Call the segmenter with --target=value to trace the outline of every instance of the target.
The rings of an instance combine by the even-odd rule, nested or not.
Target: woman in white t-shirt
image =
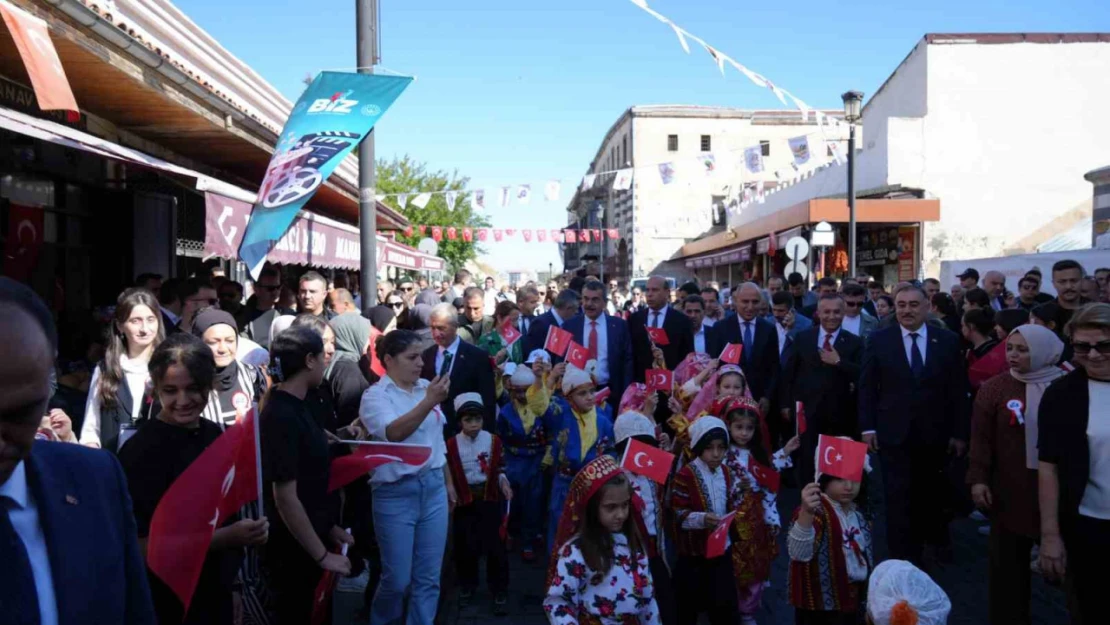
[[[84,421],[80,436],[81,445],[115,451],[134,432],[139,419],[151,417],[155,410],[148,366],[151,354],[164,337],[159,305],[153,294],[143,289],[128,289],[119,296],[107,339],[104,359],[97,366],[90,381]]]

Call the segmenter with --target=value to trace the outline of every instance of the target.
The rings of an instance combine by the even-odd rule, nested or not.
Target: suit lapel
[[[449,375],[451,382],[454,382],[458,380],[458,376],[465,370],[466,357],[463,345],[464,344],[460,343],[452,363]]]
[[[69,570],[77,570],[68,566],[68,555],[73,552],[80,553],[83,548],[67,544],[66,538],[76,533],[72,530],[80,525],[76,517],[79,501],[68,487],[68,479],[57,473],[58,469],[47,462],[41,461],[33,449],[28,459],[28,484],[38,509],[39,521],[44,533],[52,575],[59,623],[76,622],[74,616],[65,611],[70,604],[68,589],[73,580],[58,578],[59,574]]]

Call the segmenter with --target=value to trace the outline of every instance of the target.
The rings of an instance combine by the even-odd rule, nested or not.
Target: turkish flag
[[[538,242],[545,242],[546,240],[547,230],[536,230],[536,238]]]
[[[466,242],[472,242],[473,238],[473,234],[472,229],[468,227],[462,229],[462,239]]]
[[[259,498],[259,454],[256,410],[252,408],[245,416],[230,427],[200,454],[171,485],[159,502],[152,518],[148,538],[147,565],[178,597],[187,613],[213,534],[229,516],[239,511],[246,503]]]
[[[589,361],[589,353],[588,349],[573,341],[572,340],[566,353],[566,362],[580,369],[585,370],[587,362]]]
[[[404,231],[405,236],[408,237],[412,237],[414,231],[413,227],[414,226],[408,225]]]
[[[576,243],[576,236],[575,231],[571,230],[564,231],[565,242],[569,244],[570,243]]]
[[[619,230],[614,228],[613,229],[609,229],[607,230],[609,238],[612,240],[618,239],[619,237]]]
[[[807,421],[804,409],[804,404],[800,401],[796,401],[796,434],[800,436],[806,432],[807,428]]]
[[[586,243],[590,242],[591,239],[590,236],[591,231],[587,229],[582,229],[578,234],[580,241]]]
[[[765,489],[773,493],[777,493],[779,489],[781,480],[781,476],[779,472],[758,462],[753,455],[749,453],[749,457],[747,469],[750,474],[754,477],[757,483]]]
[[[523,336],[522,334],[510,321],[501,325],[498,330],[499,334],[505,342],[507,348],[512,345]]]
[[[36,265],[43,241],[44,219],[44,211],[40,208],[9,204],[9,220],[8,235],[4,251],[3,274],[23,283],[29,282],[31,274]]]
[[[549,329],[544,345],[544,349],[553,354],[561,357],[565,355],[570,345],[573,341],[573,335],[553,324]]]
[[[495,242],[502,242],[504,232],[500,229],[493,229],[493,235]]]
[[[58,110],[75,111],[79,110],[55,47],[49,35],[47,22],[7,2],[2,2],[0,6],[0,12],[23,61],[35,93],[39,107],[43,110]]]
[[[442,241],[443,235],[442,228],[438,226],[434,226],[436,227],[432,227],[432,238],[437,242]]]
[[[855,441],[831,436],[819,435],[818,446],[818,472],[831,475],[850,481],[861,482],[867,451],[867,444]]]
[[[721,519],[717,526],[710,535],[707,542],[706,553],[706,558],[713,558],[718,557],[724,554],[728,536],[728,530],[737,511],[733,511]]]
[[[324,625],[328,612],[328,608],[333,591],[337,583],[337,574],[331,571],[325,571],[321,577],[320,581],[315,589],[313,606],[311,615],[309,625]]]
[[[348,484],[387,463],[398,462],[414,466],[422,466],[431,455],[431,447],[425,446],[374,441],[376,442],[359,442],[354,452],[349,455],[338,457],[331,461],[328,488],[329,493]]]
[[[647,325],[646,330],[650,340],[657,346],[664,346],[669,345],[669,339],[664,329],[648,326]]]
[[[505,229],[505,235],[509,237],[511,237],[515,236],[516,230],[514,229]]]
[[[489,234],[488,229],[482,228],[477,231],[479,241],[483,242],[487,241]]]
[[[601,406],[607,401],[611,394],[611,390],[609,387],[605,387],[595,393],[595,403],[597,406]]]
[[[456,240],[457,236],[457,229],[454,227],[447,227],[447,236],[448,240]]]
[[[593,237],[595,241],[600,242],[602,241],[602,231],[599,229],[594,229],[591,231]]]
[[[523,239],[527,242],[532,242],[532,236],[533,232],[529,229],[523,229],[522,232]]]
[[[421,236],[425,236],[427,231],[427,226],[425,225],[419,225],[418,230]]]
[[[639,475],[646,477],[661,485],[665,485],[674,461],[674,455],[634,439],[628,439],[628,444],[622,459],[621,467]]]
[[[668,393],[672,392],[674,383],[673,378],[673,372],[665,369],[650,369],[646,371],[645,378],[648,392],[661,391]]]
[[[732,344],[730,343],[723,349],[719,357],[720,361],[731,364],[739,365],[741,359],[743,346],[742,344]]]

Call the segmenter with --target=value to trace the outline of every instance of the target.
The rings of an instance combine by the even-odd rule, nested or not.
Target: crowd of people
[[[1031,574],[1062,581],[1074,619],[1097,623],[1099,568],[1110,548],[1110,268],[1086,275],[1078,262],[1060,261],[1050,271],[1056,297],[1042,293],[1040,270],[1022,276],[1015,296],[1000,272],[967,269],[947,293],[936,279],[885,286],[868,276],[819,279],[811,289],[798,274],[733,285],[691,282],[674,289],[659,275],[629,288],[589,276],[497,288],[493,277],[477,287],[466,270],[437,285],[419,277],[380,282],[368,314],[345,278],[306,271],[287,283],[278,267],[266,266],[249,290],[217,273],[181,280],[143,274],[102,315],[104,332],[61,338],[44,304],[21,283],[0,279],[1,334],[10,356],[0,362],[0,504],[0,556],[8,583],[0,584],[2,623],[312,623],[322,573],[354,576],[369,568],[365,613],[371,623],[432,623],[442,611],[442,579],[450,578],[464,601],[477,596],[481,560],[495,614],[508,614],[511,552],[548,565],[543,607],[551,623],[697,623],[755,623],[775,558],[789,558],[788,596],[798,623],[945,623],[951,603],[925,572],[953,557],[948,522],[977,509],[989,523],[989,602],[991,623],[1030,623]],[[259,409],[263,502],[249,504],[213,532],[200,579],[187,606],[143,565],[154,512],[177,477],[254,406]],[[336,492],[329,492],[330,462],[351,450],[351,439],[422,445],[432,451],[423,464],[388,463]],[[819,471],[818,437],[850,438],[866,444],[879,471],[855,481]],[[622,462],[630,445],[674,456],[664,479],[650,479]],[[882,487],[888,561],[876,565],[871,489]],[[780,486],[801,489],[801,503],[784,525],[776,501]],[[566,332],[585,357],[555,347],[553,328]],[[97,591],[75,589],[62,575],[96,579]],[[670,386],[661,388],[647,373],[671,371]],[[724,548],[709,547],[722,527]]]

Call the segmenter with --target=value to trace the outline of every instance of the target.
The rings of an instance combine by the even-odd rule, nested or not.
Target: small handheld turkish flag
[[[668,393],[672,392],[673,388],[673,372],[665,369],[650,369],[646,371],[645,378],[648,392],[661,391]]]
[[[630,438],[621,462],[621,467],[639,475],[646,477],[661,485],[665,485],[674,460],[674,455],[662,450]]]
[[[395,462],[399,462],[414,466],[422,466],[431,455],[431,447],[427,446],[381,442],[359,441],[346,441],[358,444],[355,450],[351,455],[338,457],[331,462],[328,487],[329,493],[350,483],[382,465]]]
[[[806,432],[808,426],[803,402],[797,400],[796,405],[796,434],[800,436]]]
[[[561,357],[565,355],[570,345],[573,341],[573,335],[570,333],[552,324],[549,329],[544,345],[544,349],[554,355]]]
[[[713,558],[718,557],[724,554],[728,536],[728,530],[736,513],[737,512],[733,511],[721,519],[717,526],[710,535],[707,543],[706,554],[706,558]]]
[[[735,365],[739,365],[742,354],[743,344],[733,344],[729,343],[722,351],[719,358],[723,362]]]
[[[589,358],[589,351],[585,348],[572,340],[566,352],[566,359],[567,363],[585,371]]]
[[[748,472],[752,475],[760,486],[773,493],[777,493],[779,489],[781,481],[781,476],[779,472],[758,462],[753,455],[749,453],[749,460],[747,468]]]
[[[611,390],[609,387],[605,387],[595,393],[595,403],[597,406],[601,406],[607,401],[611,394]]]
[[[818,465],[817,469],[820,473],[832,475],[846,480],[861,482],[867,451],[867,445],[853,440],[830,436],[820,435],[818,442]]]
[[[650,340],[657,346],[664,346],[669,345],[669,339],[664,329],[648,326],[646,329]]]
[[[507,322],[501,325],[498,330],[499,334],[504,341],[507,347],[511,347],[514,343],[522,337],[522,333],[517,328],[512,325],[511,318]]]

